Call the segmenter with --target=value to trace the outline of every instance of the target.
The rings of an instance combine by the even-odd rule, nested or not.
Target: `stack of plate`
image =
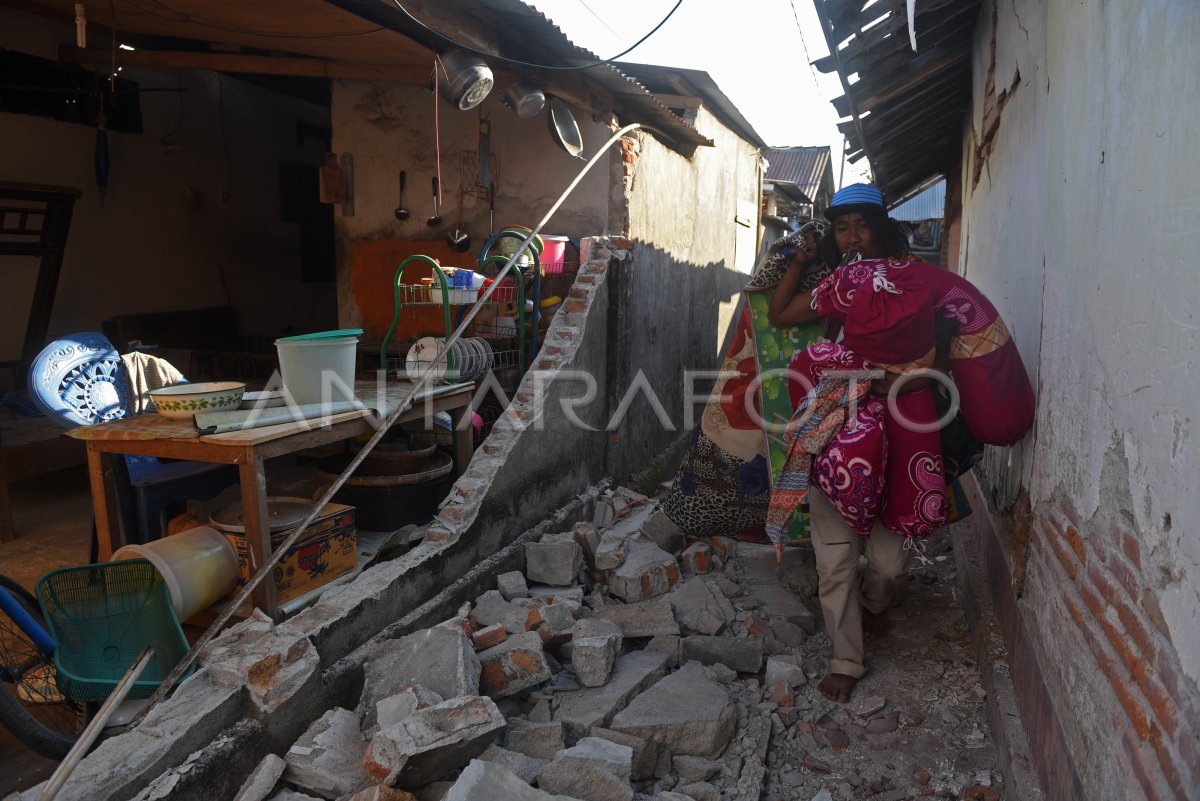
[[[495,358],[490,344],[481,337],[473,337],[456,341],[449,352],[453,355],[454,368],[450,367],[447,355],[437,358],[438,353],[447,341],[443,338],[425,337],[417,341],[409,351],[405,364],[405,373],[410,380],[416,381],[432,371],[434,380],[459,381],[475,381],[494,368]]]

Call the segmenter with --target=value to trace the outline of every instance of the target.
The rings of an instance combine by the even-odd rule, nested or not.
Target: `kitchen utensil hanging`
[[[400,170],[398,176],[398,184],[399,188],[398,197],[398,205],[394,211],[394,215],[397,220],[403,221],[409,219],[410,215],[410,211],[404,207],[404,193],[406,181],[406,171]]]
[[[458,194],[457,223],[456,227],[447,233],[446,238],[448,246],[457,253],[466,253],[470,248],[471,241],[468,233],[463,229],[462,222],[463,196],[463,191],[460,187]]]
[[[578,125],[570,108],[564,101],[556,97],[550,97],[548,119],[551,134],[555,141],[562,149],[573,157],[582,159],[583,147],[582,137]]]
[[[432,181],[433,215],[427,219],[426,224],[430,227],[436,227],[442,223],[442,218],[439,208],[439,180],[437,176],[433,176]]]

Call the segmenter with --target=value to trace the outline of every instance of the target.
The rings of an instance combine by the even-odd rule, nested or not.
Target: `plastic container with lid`
[[[363,329],[343,329],[277,339],[276,344],[284,389],[298,405],[353,400],[358,337]]]

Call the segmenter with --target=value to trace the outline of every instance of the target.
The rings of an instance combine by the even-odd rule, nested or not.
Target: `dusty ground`
[[[942,531],[928,543],[929,564],[911,563],[885,633],[867,639],[868,674],[860,681],[849,704],[829,702],[817,691],[816,684],[826,672],[831,645],[822,632],[807,638],[800,648],[809,682],[796,691],[797,723],[787,728],[777,716],[768,752],[769,775],[763,798],[769,800],[867,799],[890,801],[926,796],[974,799],[1002,798],[1003,778],[985,716],[979,669],[969,653],[967,623],[958,595],[950,535]],[[804,546],[789,550],[785,582],[814,610],[819,626],[823,625],[815,592],[811,550]],[[729,570],[744,586],[773,579],[774,572],[770,547],[742,545]]]

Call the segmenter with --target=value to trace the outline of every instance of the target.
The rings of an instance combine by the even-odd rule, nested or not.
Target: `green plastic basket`
[[[189,648],[161,575],[149,561],[139,559],[58,569],[45,575],[36,584],[36,594],[49,629],[59,646],[54,655],[59,690],[68,698],[79,701],[101,701],[109,695],[145,645],[153,646],[156,652],[128,697],[143,698],[153,693]]]

